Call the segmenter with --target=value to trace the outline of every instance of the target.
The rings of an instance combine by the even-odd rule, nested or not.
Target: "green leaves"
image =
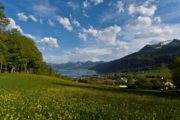
[[[5,32],[1,31],[0,34],[0,63],[2,64],[6,64],[8,69],[6,70],[13,72],[26,72],[31,70],[31,72],[45,74],[48,74],[43,72],[49,72],[48,70],[52,70],[45,64],[47,63],[41,64],[43,61],[43,60],[41,52],[39,51],[35,44],[31,39],[24,36],[17,32],[11,31]],[[46,71],[41,72],[39,71],[41,70],[45,70]],[[52,73],[54,72],[52,71],[50,72]],[[6,65],[2,66],[5,67],[5,66]],[[42,68],[44,69],[39,69]],[[13,69],[15,70],[12,70]]]
[[[4,7],[0,1],[0,29],[3,30],[4,30],[7,25],[9,24],[9,20],[8,19],[4,13]]]
[[[21,34],[18,30],[14,29],[10,31],[5,31],[6,26],[9,24],[9,20],[4,13],[4,6],[3,6],[0,1],[0,72],[8,72],[6,71],[13,72],[31,72],[40,74],[53,75],[55,74],[54,70],[53,70],[43,62],[42,54],[41,53],[36,46],[32,39],[26,37]]]
[[[178,87],[180,87],[180,59],[179,56],[171,66],[172,72],[172,76],[174,84]]]

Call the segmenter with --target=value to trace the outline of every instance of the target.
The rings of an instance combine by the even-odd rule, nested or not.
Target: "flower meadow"
[[[172,120],[180,120],[180,100],[178,96],[160,96],[155,94],[161,94],[157,91],[153,91],[153,94],[148,94],[149,92],[138,93],[134,92],[129,92],[115,88],[116,87],[101,86],[77,83],[70,81],[57,78],[36,75],[26,74],[0,74],[0,119],[3,120],[54,120]]]

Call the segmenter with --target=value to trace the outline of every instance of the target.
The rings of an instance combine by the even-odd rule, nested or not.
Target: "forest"
[[[51,75],[55,74],[54,70],[47,65],[43,60],[42,54],[41,53],[36,46],[35,42],[30,38],[27,37],[23,35],[17,30],[16,29],[8,30],[6,28],[9,23],[9,20],[4,13],[4,7],[0,2],[0,72],[18,72],[33,73],[42,74]]]

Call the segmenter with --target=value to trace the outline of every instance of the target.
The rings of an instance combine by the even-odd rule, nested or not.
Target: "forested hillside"
[[[17,30],[16,29],[10,30],[7,31],[6,27],[9,23],[9,20],[4,13],[4,8],[2,4],[0,2],[0,72],[27,72],[41,74],[46,74],[51,75],[49,74],[54,74],[54,71],[48,66],[46,64],[43,60],[41,53],[36,46],[33,40],[23,35]]]
[[[147,45],[137,52],[124,57],[120,59],[104,63],[96,65],[96,66],[91,69],[98,71],[99,72],[106,72],[131,71],[148,70],[159,67],[163,64],[167,64],[167,65],[173,62],[176,58],[180,56],[180,40],[176,39],[172,39],[174,40],[167,41],[152,45]]]

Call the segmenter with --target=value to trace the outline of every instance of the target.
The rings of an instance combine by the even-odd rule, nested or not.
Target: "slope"
[[[180,56],[180,40],[175,39],[171,41],[162,42],[157,44],[151,45],[147,45],[138,52],[132,54],[120,59],[104,63],[96,65],[96,66],[91,69],[98,71],[99,72],[108,72],[127,71],[133,71],[150,69],[153,67],[157,67],[161,65],[162,64],[169,64],[174,61],[175,58],[179,56]]]

